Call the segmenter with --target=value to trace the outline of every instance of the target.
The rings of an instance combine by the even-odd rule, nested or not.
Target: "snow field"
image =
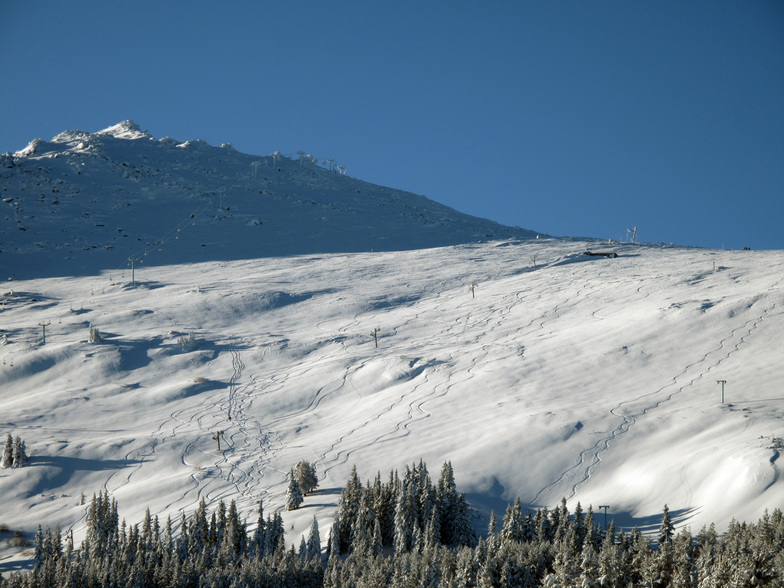
[[[128,273],[11,282],[1,314],[8,343],[0,347],[0,430],[24,437],[32,460],[26,469],[0,471],[0,522],[32,532],[40,524],[83,531],[85,511],[79,497],[108,489],[128,522],[140,521],[147,507],[161,518],[192,512],[200,499],[234,501],[252,526],[261,498],[268,513],[284,506],[288,470],[303,458],[316,466],[321,486],[297,511],[284,513],[289,542],[298,544],[316,515],[324,543],[342,485],[355,465],[364,481],[424,458],[432,474],[451,459],[459,488],[482,511],[476,528],[483,533],[490,507],[499,509],[519,496],[526,506],[552,508],[565,496],[571,506],[607,504],[618,525],[653,524],[666,502],[677,525],[727,524],[732,517],[749,521],[784,503],[774,439],[781,435],[784,394],[779,380],[784,328],[782,314],[783,252],[727,252],[617,244],[618,259],[590,258],[581,253],[596,242],[544,240],[482,244],[393,253],[332,254],[143,268],[132,285]],[[99,328],[104,342],[87,343],[89,325]],[[718,379],[727,379],[725,404],[721,405]],[[44,345],[39,323],[50,321]],[[370,333],[379,327],[377,349]]]

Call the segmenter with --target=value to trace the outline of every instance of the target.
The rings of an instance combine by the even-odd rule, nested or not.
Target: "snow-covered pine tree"
[[[25,442],[18,436],[14,439],[13,450],[13,459],[12,468],[19,468],[24,467],[27,461],[27,456]]]
[[[119,533],[117,506],[116,500],[109,500],[108,491],[94,496],[88,509],[86,542],[87,554],[93,561],[98,562],[115,547],[114,539]]]
[[[416,521],[416,496],[412,494],[412,485],[410,481],[404,481],[402,489],[398,498],[395,513],[395,523],[394,546],[396,557],[411,550],[416,544],[414,535],[418,529]]]
[[[304,499],[303,498],[302,491],[294,473],[293,467],[290,471],[289,483],[287,491],[286,504],[287,510],[295,510],[301,505]]]
[[[220,550],[226,561],[232,562],[237,561],[245,550],[247,542],[247,536],[245,530],[245,526],[241,521],[238,514],[235,501],[232,499],[225,520],[225,527],[222,534]]]
[[[395,505],[396,501],[395,496],[395,474],[390,471],[390,479],[388,484],[381,483],[381,476],[379,471],[376,477],[372,489],[367,489],[372,493],[373,501],[373,508],[375,515],[380,527],[382,545],[387,546],[391,546],[394,539],[394,521]]]
[[[351,529],[351,552],[358,551],[366,555],[371,549],[372,545],[375,521],[375,516],[372,505],[372,494],[368,491],[363,491],[361,494],[359,509],[354,519]]]
[[[307,541],[307,555],[309,559],[320,561],[321,555],[321,543],[318,524],[316,517],[314,515]]]
[[[450,512],[457,500],[457,485],[455,482],[455,473],[452,467],[452,461],[446,461],[441,467],[441,474],[438,479],[438,483],[436,486],[436,495],[441,512],[442,528],[448,535],[450,531],[445,522],[451,513]]]
[[[674,549],[674,558],[671,584],[672,588],[689,588],[697,584],[696,549],[696,545],[689,529],[683,529],[674,539],[673,543]]]
[[[543,543],[547,541],[552,541],[552,537],[548,519],[546,515],[547,508],[545,506],[544,509],[538,509],[534,515],[533,520],[533,527],[536,540],[540,543]]]
[[[600,528],[595,524],[592,506],[589,505],[588,509],[587,509],[584,521],[584,533],[583,542],[591,544],[594,549],[597,553],[601,550],[602,542],[602,533]]]
[[[380,557],[383,552],[383,541],[381,528],[381,524],[378,518],[376,518],[374,524],[374,529],[371,549],[373,557]]]
[[[569,531],[573,531],[573,525],[567,505],[566,499],[562,497],[561,505],[553,510],[551,514],[551,523],[554,530],[554,542],[563,541]]]
[[[487,530],[488,537],[488,541],[495,538],[499,532],[498,526],[494,510],[491,510],[490,519],[488,526],[488,532]]]
[[[327,551],[327,556],[329,560],[341,554],[341,548],[342,550],[340,535],[340,515],[338,511],[334,517],[328,538]]]
[[[456,588],[472,588],[478,585],[478,576],[480,572],[480,566],[479,549],[474,550],[463,548],[458,550],[456,558],[455,569],[455,584]],[[480,539],[480,543],[484,543],[483,539]]]
[[[45,555],[44,546],[44,534],[41,526],[39,523],[34,542],[34,555],[33,559],[34,563],[34,569],[38,569],[44,565],[44,559]]]
[[[624,576],[623,564],[623,554],[620,546],[615,544],[615,531],[614,522],[610,521],[609,525],[598,556],[598,570],[600,585],[613,586],[623,586],[626,584],[619,581]]]
[[[437,534],[436,540],[441,543],[441,520],[442,522],[441,510],[437,504],[436,491],[428,475],[426,469],[424,469],[424,474],[420,482],[419,489],[419,510],[420,516],[419,525],[423,532],[426,528],[428,524],[432,523]]]
[[[584,543],[580,556],[580,586],[590,587],[595,586],[600,586],[599,579],[600,575],[599,556],[592,544],[588,543]]]
[[[296,466],[294,471],[295,475],[303,494],[306,495],[315,490],[318,485],[318,480],[314,466],[305,460],[301,460]]]
[[[209,531],[209,525],[207,518],[206,503],[204,497],[202,497],[188,527],[188,554],[191,559],[195,561],[199,556],[204,551],[208,541]]]
[[[523,516],[521,503],[518,496],[515,501],[514,505],[508,504],[506,512],[503,521],[503,528],[501,532],[502,539],[506,542],[523,542]]]
[[[59,524],[55,527],[55,531],[52,540],[52,555],[54,559],[60,559],[63,555],[62,534],[61,529]]]
[[[579,550],[582,550],[584,540],[586,532],[586,529],[584,524],[585,516],[580,502],[578,501],[576,506],[572,523],[577,541],[577,546]]]
[[[2,461],[0,464],[4,468],[11,468],[13,463],[13,438],[11,434],[7,434],[6,440],[2,457]]]
[[[427,524],[421,536],[422,538],[422,551],[425,556],[425,560],[434,557],[437,546],[440,544],[440,539],[437,535],[437,516],[435,515],[431,515],[431,519]]]
[[[352,531],[354,521],[359,511],[363,489],[355,466],[354,466],[345,487],[341,493],[338,504],[338,514],[339,528],[338,526],[339,536],[333,536],[333,545],[340,545],[340,553],[345,553],[349,551],[353,540]]]
[[[97,327],[90,326],[89,329],[88,343],[102,343],[102,338],[99,331]]]
[[[265,536],[266,534],[264,518],[263,500],[262,498],[259,502],[257,525],[253,535],[252,545],[255,553],[260,559],[264,554]]]
[[[272,517],[268,517],[267,521],[265,525],[266,531],[266,551],[267,555],[273,555],[282,549],[285,550],[284,527],[282,516],[276,512]]]
[[[457,546],[464,546],[473,547],[476,543],[476,537],[471,520],[471,508],[465,496],[462,492],[458,497],[454,512],[454,522],[453,535],[451,544]]]
[[[534,517],[534,515],[530,509],[527,509],[525,514],[523,518],[523,542],[530,542],[536,540],[536,527]]]
[[[666,503],[663,508],[661,528],[659,529],[658,540],[659,547],[665,543],[670,543],[674,534],[674,527],[671,521],[668,505]]]

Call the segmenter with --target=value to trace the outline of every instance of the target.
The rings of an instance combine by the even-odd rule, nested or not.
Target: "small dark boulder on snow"
[[[599,252],[585,251],[584,254],[590,256],[601,256],[611,258],[617,258],[618,256],[619,255],[615,252]]]

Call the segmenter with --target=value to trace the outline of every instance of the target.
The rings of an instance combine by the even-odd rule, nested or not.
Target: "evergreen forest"
[[[595,520],[592,508],[568,510],[565,499],[555,509],[523,510],[519,499],[508,506],[500,522],[493,513],[487,533],[478,538],[471,524],[475,513],[456,486],[451,463],[445,463],[435,484],[422,461],[382,480],[381,475],[363,484],[354,468],[341,495],[324,551],[316,518],[298,547],[286,545],[281,514],[265,515],[260,503],[255,527],[240,519],[234,501],[227,506],[222,500],[211,513],[203,499],[192,516],[163,522],[148,512],[141,523],[129,525],[119,517],[117,502],[104,492],[93,497],[87,511],[87,534],[79,549],[74,546],[73,533],[37,529],[33,570],[0,577],[1,588],[117,588],[300,587],[304,588],[525,587],[698,588],[784,586],[784,516],[779,508],[764,515],[756,524],[734,522],[720,535],[711,524],[694,535],[686,528],[676,532],[665,504],[658,533],[651,537],[638,530],[617,530],[611,521],[604,530]]]

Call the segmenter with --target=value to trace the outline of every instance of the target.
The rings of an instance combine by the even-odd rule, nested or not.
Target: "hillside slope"
[[[103,270],[141,264],[158,265],[315,253],[408,250],[511,237],[532,238],[537,234],[466,215],[418,195],[379,186],[348,177],[342,167],[329,160],[326,169],[304,153],[293,159],[276,154],[265,157],[242,154],[228,145],[213,147],[202,141],[156,140],[129,120],[96,133],[65,131],[48,142],[37,138],[22,150],[0,156],[0,235],[0,275],[1,279],[95,274]]]
[[[616,246],[618,259],[588,257],[581,252],[597,243],[545,239],[537,241],[504,241],[415,251],[312,255],[143,268],[132,278],[128,270],[92,276],[15,281],[3,296],[0,389],[0,432],[22,436],[32,456],[28,468],[0,471],[0,522],[32,532],[38,523],[83,531],[85,512],[79,497],[108,489],[129,521],[140,521],[146,507],[163,517],[193,510],[198,500],[233,499],[251,523],[260,498],[268,512],[283,508],[288,470],[302,458],[316,464],[321,488],[297,511],[284,514],[289,541],[297,543],[316,514],[325,540],[339,491],[355,464],[364,480],[423,458],[434,472],[451,459],[459,487],[482,513],[475,526],[484,531],[489,508],[501,509],[518,495],[527,506],[555,506],[564,496],[571,505],[606,505],[618,525],[656,525],[666,502],[677,526],[726,525],[731,519],[756,520],[764,510],[784,505],[784,483],[779,476],[784,400],[780,374],[784,327],[784,253],[715,251],[630,245]],[[104,335],[101,343],[87,342],[91,324]],[[724,404],[717,380],[727,380]],[[212,435],[224,431],[220,451]],[[377,348],[370,333],[379,328]]]

